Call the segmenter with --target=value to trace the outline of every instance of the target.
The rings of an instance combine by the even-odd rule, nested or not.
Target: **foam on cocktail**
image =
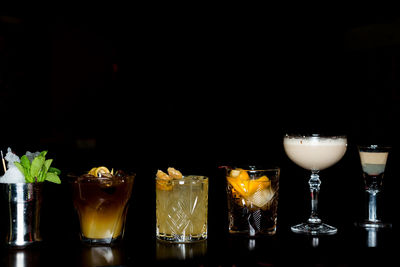
[[[284,148],[289,158],[298,165],[309,170],[322,170],[331,166],[338,162],[342,158],[346,151],[347,147],[347,139],[339,137],[330,138],[328,137],[284,137]]]
[[[322,145],[320,144],[327,145],[344,145],[348,144],[346,138],[334,137],[336,138],[324,137],[316,137],[310,136],[312,137],[291,137],[285,138],[284,142],[288,144],[293,144],[318,145]]]

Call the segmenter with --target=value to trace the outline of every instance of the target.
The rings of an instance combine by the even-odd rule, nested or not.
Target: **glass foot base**
[[[243,231],[229,229],[229,233],[235,235],[241,236],[245,236],[251,238],[255,238],[259,236],[272,236],[276,234],[276,230],[277,230],[276,226],[273,227],[256,231],[243,230]]]
[[[161,241],[175,243],[189,243],[202,241],[207,239],[207,235],[208,234],[204,233],[200,235],[173,235],[161,234],[161,233],[156,235],[156,238]]]
[[[303,223],[291,227],[292,232],[301,234],[314,235],[332,235],[337,233],[337,228],[334,227],[323,223],[319,224],[315,224]]]
[[[81,237],[81,242],[86,245],[93,246],[110,246],[121,241],[122,237],[120,236],[116,238],[102,238],[104,239],[96,238],[89,238],[82,236]]]
[[[356,223],[357,226],[365,228],[391,228],[392,226],[392,224],[390,223],[386,223],[379,221],[364,221]]]

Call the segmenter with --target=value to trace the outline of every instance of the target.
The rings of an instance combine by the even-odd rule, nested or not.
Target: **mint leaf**
[[[20,162],[14,162],[14,164],[21,172],[25,177],[25,182],[30,183],[34,182],[33,181],[33,178],[32,178],[28,169],[23,166]],[[28,159],[29,165],[29,170],[30,168],[30,163]],[[26,163],[25,166],[27,166]]]
[[[33,182],[33,179],[31,175],[30,174],[31,167],[31,163],[27,156],[25,155],[23,155],[20,160],[20,162],[24,170],[22,173],[23,173],[25,177],[25,181],[29,183]]]
[[[22,156],[20,160],[21,164],[26,171],[27,172],[29,173],[30,171],[31,166],[31,162],[30,161],[26,155]]]
[[[40,156],[35,157],[33,161],[32,162],[30,171],[30,175],[33,177],[38,177],[40,171],[45,161],[45,157],[38,155]]]
[[[38,178],[39,182],[43,182],[45,180],[46,176],[47,173],[53,160],[54,159],[48,159],[47,161],[46,159],[39,173]]]
[[[21,173],[25,175],[25,170],[23,166],[22,167],[21,163],[16,161],[15,163],[14,161],[14,165],[21,171]]]
[[[61,184],[61,181],[57,174],[49,172],[48,172],[45,179],[50,182],[56,183],[57,184]]]
[[[53,167],[49,167],[48,172],[51,172],[56,174],[59,175],[61,174],[61,171],[57,168]]]
[[[43,167],[44,167],[44,171],[46,172],[49,171],[50,166],[52,163],[53,159],[49,159],[45,161]]]
[[[25,181],[28,183],[39,182],[43,182],[46,180],[55,183],[60,184],[61,182],[59,176],[61,172],[60,170],[51,166],[53,159],[48,159],[46,160],[45,156],[47,155],[47,151],[43,151],[30,162],[27,156],[25,155],[21,157],[21,162],[15,162],[15,164],[19,170],[23,173],[25,177]]]
[[[45,178],[45,173],[43,169],[44,168],[40,169],[39,173],[36,178],[37,178],[37,182],[43,182]]]

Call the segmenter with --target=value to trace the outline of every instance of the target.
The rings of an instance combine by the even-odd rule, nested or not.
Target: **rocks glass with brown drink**
[[[280,168],[266,169],[256,169],[254,166],[247,169],[236,168],[236,169],[227,168],[227,194],[228,204],[229,232],[232,234],[241,234],[253,237],[260,235],[272,235],[276,234],[277,220],[278,196]]]
[[[103,167],[99,167],[103,170],[89,172],[76,178],[73,184],[73,197],[74,205],[79,217],[80,225],[80,233],[82,242],[93,245],[108,245],[122,239],[124,233],[124,229],[128,205],[128,203],[131,195],[135,174],[127,174],[121,171],[114,173]]]

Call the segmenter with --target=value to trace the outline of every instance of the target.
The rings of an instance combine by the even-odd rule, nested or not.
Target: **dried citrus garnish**
[[[110,173],[109,169],[103,166],[100,167],[95,167],[91,169],[88,173],[89,174],[90,174],[97,177],[100,176],[102,175],[100,174],[113,174],[113,168],[111,172]]]
[[[171,167],[170,166],[167,170],[170,177],[174,179],[182,179],[183,177],[182,173],[179,171]]]

